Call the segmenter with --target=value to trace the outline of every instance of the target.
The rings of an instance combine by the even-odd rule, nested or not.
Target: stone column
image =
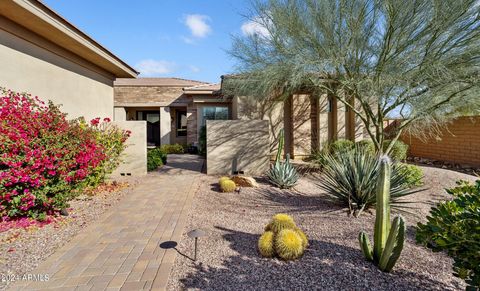
[[[168,144],[170,144],[171,126],[171,119],[170,108],[168,107],[160,107],[159,111],[160,119],[160,141],[161,145]]]

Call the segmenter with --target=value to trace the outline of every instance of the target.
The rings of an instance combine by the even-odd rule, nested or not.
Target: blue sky
[[[221,75],[233,72],[235,61],[225,52],[231,48],[231,34],[238,35],[252,33],[257,29],[255,23],[249,22],[243,15],[249,15],[249,1],[236,0],[69,0],[43,0],[47,5],[122,59],[142,73],[140,77],[177,77],[212,82],[219,82]]]

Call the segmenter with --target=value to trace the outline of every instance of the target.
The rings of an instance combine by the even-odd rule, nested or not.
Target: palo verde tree
[[[327,93],[336,98],[356,113],[363,123],[378,152],[382,153],[385,139],[383,120],[397,116],[400,120],[384,153],[389,153],[394,143],[403,131],[409,131],[417,135],[435,134],[439,128],[455,117],[468,114],[478,114],[480,107],[480,2],[476,0],[412,0],[408,1],[382,0],[254,0],[251,21],[259,28],[258,33],[234,37],[234,43],[230,53],[239,63],[234,75],[224,80],[226,89],[229,93],[260,98],[288,96],[300,91],[318,95]]]

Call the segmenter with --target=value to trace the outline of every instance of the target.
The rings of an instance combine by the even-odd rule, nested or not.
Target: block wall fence
[[[409,134],[405,134],[400,137],[402,141],[409,145],[409,156],[418,157],[454,163],[462,165],[480,166],[480,116],[464,117],[455,119],[446,129],[443,129],[440,139],[431,138],[427,140],[422,140]]]

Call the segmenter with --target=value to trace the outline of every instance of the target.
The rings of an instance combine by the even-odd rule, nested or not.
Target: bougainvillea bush
[[[21,94],[0,89],[0,217],[30,217],[41,220],[56,210],[66,207],[68,200],[72,198],[74,190],[95,183],[90,180],[93,175],[103,176],[111,170],[109,143],[98,127],[99,119],[96,125],[90,126],[79,120],[68,121],[65,114],[60,111],[59,107],[51,103],[47,104],[27,94]],[[121,144],[127,137],[127,133],[121,131]],[[118,147],[114,146],[114,152],[118,152]]]

